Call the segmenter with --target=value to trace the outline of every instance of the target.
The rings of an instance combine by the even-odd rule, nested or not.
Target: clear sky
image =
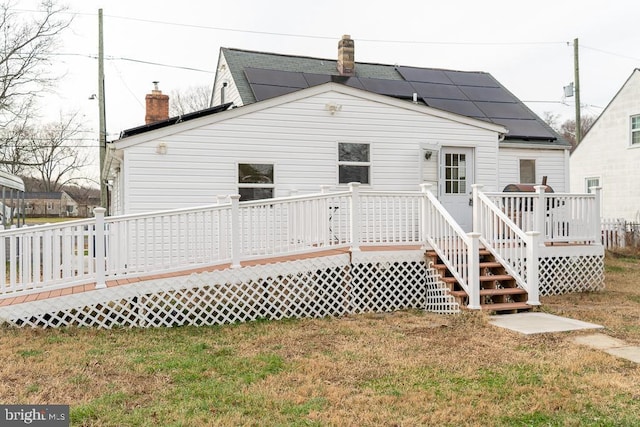
[[[148,0],[61,0],[74,15],[74,20],[54,58],[54,70],[61,75],[57,91],[44,99],[43,114],[54,117],[61,111],[79,111],[85,115],[87,127],[97,132],[98,103],[88,98],[97,91],[98,8],[103,8],[104,27],[106,106],[108,140],[116,139],[121,130],[144,124],[144,96],[152,89],[152,81],[158,80],[165,94],[193,86],[212,85],[220,47],[227,47],[335,59],[337,54],[337,42],[344,33],[355,39],[355,61],[489,72],[540,116],[546,111],[560,114],[563,120],[575,117],[574,98],[563,99],[563,87],[574,81],[574,39],[579,38],[581,100],[584,114],[599,114],[640,63],[640,37],[637,20],[640,15],[640,1],[540,0],[533,2],[507,1],[431,0],[333,0],[315,1],[293,0],[188,0],[184,1]],[[16,7],[26,10],[35,9],[36,1],[18,0]]]

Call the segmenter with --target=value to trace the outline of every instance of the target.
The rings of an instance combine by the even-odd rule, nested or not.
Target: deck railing
[[[548,243],[569,243],[592,244],[599,241],[600,225],[599,188],[594,188],[594,194],[545,193],[545,186],[536,186],[536,193],[485,193],[486,197],[516,225],[522,230],[527,231],[537,230],[543,234],[543,240]]]
[[[297,254],[325,249],[350,247],[353,251],[364,245],[423,245],[422,202],[423,194],[419,192],[386,192],[360,191],[359,184],[350,184],[350,190],[239,203],[239,195],[222,198],[214,205],[150,213],[105,217],[103,208],[96,208],[94,218],[57,224],[28,227],[0,231],[0,256],[7,261],[0,264],[0,296],[21,292],[36,292],[45,288],[54,289],[95,281],[99,287],[104,287],[107,280],[140,276],[220,264],[230,264],[235,267],[248,260]]]
[[[525,206],[519,218],[527,216],[530,206],[533,211],[532,230],[539,221],[541,229],[556,223],[535,214],[539,206],[574,206],[574,200],[593,200],[590,196],[548,199],[546,195],[483,195],[477,190],[476,214],[482,226],[475,229],[475,233],[464,233],[426,185],[416,192],[385,192],[364,190],[357,184],[351,184],[349,190],[246,202],[239,202],[239,195],[222,198],[214,205],[152,213],[105,217],[103,208],[95,208],[95,218],[0,231],[0,257],[6,261],[0,264],[0,297],[93,282],[103,288],[108,280],[136,277],[208,266],[230,264],[233,268],[248,260],[297,254],[335,248],[349,248],[354,251],[368,245],[410,245],[431,246],[448,266],[470,296],[470,308],[479,308],[479,294],[477,256],[479,243],[500,248],[500,255],[520,277],[519,284],[530,287],[535,253],[527,252],[532,245],[520,227],[529,223],[513,221],[504,203]],[[590,235],[588,230],[595,229],[597,208],[588,204],[575,210],[576,220],[584,222],[586,229],[569,224],[562,238],[587,242],[599,240],[600,230]],[[546,241],[557,242],[557,236],[549,234]]]
[[[467,293],[469,297],[468,309],[480,309],[479,269],[478,265],[479,259],[479,233],[466,233],[446,210],[430,190],[431,184],[423,184],[422,186],[425,197],[423,209],[424,213],[425,235],[428,242],[461,286]]]
[[[539,237],[540,233],[536,231],[525,232],[487,195],[481,192],[482,185],[473,185],[474,228],[480,236],[480,241],[505,268],[510,275],[515,279],[519,286],[528,292],[528,305],[539,305],[538,284],[538,247],[540,243]],[[528,200],[532,203],[528,206],[533,211],[538,209],[538,198],[528,199],[523,198],[516,201]]]

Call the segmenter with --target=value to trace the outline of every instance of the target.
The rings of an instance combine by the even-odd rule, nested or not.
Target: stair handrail
[[[473,229],[480,235],[479,240],[489,252],[504,266],[507,273],[513,277],[518,285],[528,293],[528,305],[540,305],[539,298],[538,267],[538,250],[541,232],[537,231],[524,231],[513,221],[485,194],[481,190],[483,186],[479,184],[473,184]],[[538,209],[538,204],[534,201],[534,209]]]
[[[424,239],[436,253],[469,297],[468,309],[480,309],[479,258],[479,233],[466,233],[444,207],[430,189],[433,184],[420,184],[424,195],[423,202],[423,231]]]

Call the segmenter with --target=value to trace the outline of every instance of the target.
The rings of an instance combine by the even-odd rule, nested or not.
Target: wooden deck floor
[[[64,288],[25,293],[0,299],[0,307],[4,307],[34,301],[38,301],[78,293],[96,291],[96,281],[84,284],[80,284]],[[127,278],[123,277],[116,279],[106,281],[107,288],[109,288],[147,281],[174,277],[178,277],[207,272],[218,271],[227,269],[231,267],[230,263],[225,263],[192,269],[188,269],[172,272],[155,274],[144,276]],[[339,249],[334,249],[288,256],[272,257],[242,262],[241,267],[246,267],[269,264],[342,254],[351,253],[350,248],[341,248]],[[418,250],[422,247],[416,244],[415,246],[367,246],[361,247],[361,251],[385,251]]]

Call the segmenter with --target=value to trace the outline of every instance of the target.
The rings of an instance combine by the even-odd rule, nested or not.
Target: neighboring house
[[[45,216],[52,216],[69,217],[78,216],[78,205],[73,198],[69,196],[65,191],[60,192],[26,192],[24,197],[25,199],[25,214],[32,217]]]
[[[220,53],[210,109],[123,131],[120,139],[110,144],[106,165],[111,183],[111,214],[135,213],[215,203],[219,195],[238,194],[245,200],[318,192],[322,184],[344,189],[349,182],[359,181],[367,188],[377,190],[416,190],[421,182],[433,183],[441,201],[465,229],[470,229],[471,216],[470,195],[472,183],[484,184],[486,191],[498,191],[513,183],[539,184],[544,179],[557,192],[568,191],[569,145],[490,74],[354,62],[353,41],[347,35],[339,42],[338,61],[222,48]]]
[[[638,166],[640,162],[640,69],[635,69],[595,122],[571,155],[571,192],[587,192],[590,187],[601,186],[601,207],[602,217],[611,219],[620,218],[629,221],[640,221],[640,170]]]
[[[93,217],[93,210],[97,207],[99,207],[101,202],[99,192],[97,196],[90,196],[85,198],[82,203],[78,202],[78,217]]]

